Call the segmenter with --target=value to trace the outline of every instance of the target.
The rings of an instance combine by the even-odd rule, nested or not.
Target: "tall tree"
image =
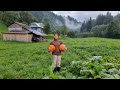
[[[84,32],[86,27],[85,25],[86,25],[85,21],[84,21],[81,26],[80,31],[80,32]]]
[[[48,23],[46,23],[43,29],[46,34],[50,34],[51,32],[50,24]]]
[[[23,24],[23,22],[27,24],[29,24],[34,21],[34,19],[32,15],[27,11],[0,11],[0,20],[2,21],[8,26],[15,22],[15,21],[22,22]]]
[[[13,23],[15,22],[13,21],[18,21],[18,17],[19,18],[17,13],[16,13],[12,11],[5,11],[2,13],[1,20],[8,26]]]
[[[35,21],[35,20],[31,14],[29,12],[25,11],[21,11],[20,14],[20,16],[19,21],[22,22],[26,22],[26,24],[30,24],[31,22]]]
[[[106,36],[107,28],[108,30],[108,25],[97,25],[93,27],[92,27],[91,31],[93,34],[93,36],[101,37],[105,37]]]
[[[120,20],[120,14],[118,13],[114,18],[114,20]]]
[[[110,12],[107,12],[107,13],[104,19],[103,24],[106,24],[104,25],[111,23],[113,19],[113,17]]]
[[[120,21],[118,20],[114,20],[116,21],[111,22],[109,26],[108,25],[107,33],[107,37],[112,38],[120,38]]]
[[[61,25],[60,31],[61,29],[61,34],[66,35],[67,35],[68,31],[68,29],[64,24],[62,27]]]
[[[105,17],[106,16],[101,14],[97,16],[96,21],[96,25],[102,25],[105,18]]]
[[[80,27],[80,32],[90,32],[92,27],[92,21],[91,16],[89,20],[85,22],[86,21],[83,22],[81,28]]]
[[[111,23],[111,22],[113,19],[113,17],[110,12],[106,12],[108,13],[105,15],[101,15],[103,14],[98,15],[98,17],[96,19],[96,25],[102,25],[102,24],[106,25],[110,23]]]
[[[91,16],[89,20],[86,24],[87,32],[90,32],[92,27],[92,21]]]

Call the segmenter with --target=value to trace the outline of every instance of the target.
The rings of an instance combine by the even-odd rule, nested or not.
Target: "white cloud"
[[[51,11],[54,12],[56,14],[64,16],[68,16],[68,15],[73,17],[79,21],[84,22],[82,21],[87,20],[91,17],[94,18],[98,17],[96,16],[101,13],[102,14],[106,14],[107,12],[107,11]],[[119,12],[120,14],[120,11],[110,11],[109,12],[112,12],[110,13],[114,16]]]
[[[81,25],[82,24],[76,24],[72,21],[69,21],[68,18],[64,18],[65,20],[65,24],[68,28],[72,30],[76,30],[80,29]]]

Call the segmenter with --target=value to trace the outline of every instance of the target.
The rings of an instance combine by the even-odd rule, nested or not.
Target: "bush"
[[[4,39],[3,38],[2,33],[0,33],[0,40]]]
[[[78,34],[81,36],[79,37],[92,37],[94,35],[90,32],[86,32]],[[77,35],[77,34],[76,33],[76,35]]]
[[[93,34],[93,36],[100,37],[106,37],[106,33],[107,31],[108,25],[97,25],[94,27],[92,27],[91,31]]]

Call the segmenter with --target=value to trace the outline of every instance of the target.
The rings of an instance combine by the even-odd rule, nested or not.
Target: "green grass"
[[[1,22],[0,23],[0,32],[6,32],[7,30],[7,26]]]
[[[102,73],[101,75],[101,71],[105,71],[102,69],[109,71],[109,69],[116,68],[119,72],[120,70],[119,66],[120,62],[120,40],[118,39],[95,38],[73,38],[75,39],[69,38],[61,38],[62,41],[67,45],[68,49],[68,51],[62,53],[62,64],[61,62],[62,67],[61,71],[62,72],[53,74],[51,65],[52,61],[50,53],[48,53],[47,49],[49,44],[52,40],[53,39],[48,39],[48,42],[27,43],[17,42],[8,42],[0,41],[0,78],[7,79],[42,79],[40,78],[45,79],[49,78],[56,79],[66,79],[83,78],[81,79],[88,78],[119,78],[119,73],[114,73],[110,74],[109,72],[107,73]],[[102,62],[92,61],[91,62],[87,59],[90,58],[95,55],[104,57],[103,58]],[[108,65],[106,65],[110,63],[114,64],[113,65],[113,67]],[[74,60],[74,64],[73,62]]]
[[[1,32],[6,32],[7,30],[7,26],[1,22],[0,21],[0,41],[2,38],[2,33]]]

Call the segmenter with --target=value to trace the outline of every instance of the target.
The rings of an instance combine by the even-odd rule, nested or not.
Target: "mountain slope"
[[[67,16],[69,17],[64,17],[65,23],[65,24],[70,30],[79,31],[81,26],[81,22],[79,22],[75,19],[73,17]]]
[[[64,18],[63,20],[62,16],[58,16],[53,13],[49,11],[31,11],[32,15],[36,18],[36,21],[41,22],[47,22],[51,25],[49,26],[56,28],[63,25],[64,23]]]
[[[35,21],[39,22],[43,22],[44,23],[48,22],[53,30],[55,30],[64,25],[66,26],[71,30],[75,30],[80,29],[81,23],[77,21],[77,20],[72,17],[68,16],[69,17],[64,17],[60,15],[57,15],[50,11],[0,11],[0,20],[2,21],[8,26],[15,22],[15,21],[27,24],[29,24]]]
[[[49,23],[51,27],[55,29],[60,27],[64,25],[66,25],[69,29],[74,30],[78,29],[79,27],[80,29],[81,23],[77,21],[77,20],[72,17],[68,16],[69,17],[64,17],[60,15],[57,15],[52,12],[48,11],[31,11],[31,13],[36,19],[36,21],[41,22],[48,22]]]

